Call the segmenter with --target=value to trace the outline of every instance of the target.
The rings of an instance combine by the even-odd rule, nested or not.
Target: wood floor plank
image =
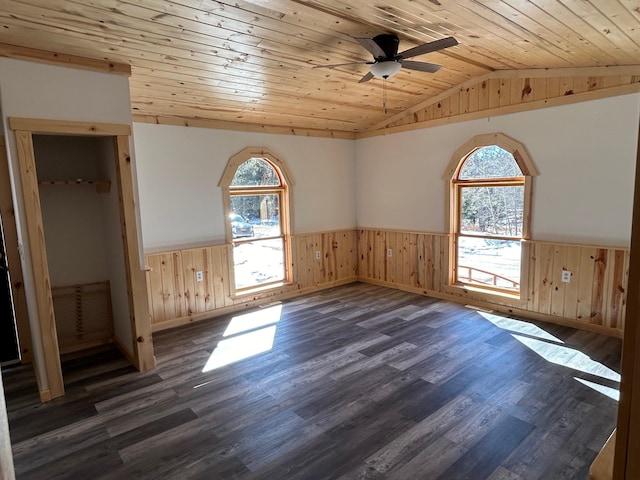
[[[617,403],[612,397],[618,388],[621,340],[569,328],[479,311],[445,301],[374,285],[355,283],[281,302],[282,313],[269,331],[274,335],[271,350],[252,356],[244,342],[243,322],[260,314],[257,308],[250,318],[241,312],[153,334],[158,368],[142,374],[131,368],[117,350],[105,348],[63,359],[67,396],[41,405],[31,368],[13,367],[2,371],[18,479],[56,478],[114,480],[136,479],[341,480],[439,479],[508,480],[584,479],[589,465],[615,426]],[[206,366],[227,339],[234,339],[237,352],[246,352],[246,359]],[[262,328],[247,324],[251,333]]]
[[[466,452],[464,447],[457,445],[445,437],[437,437],[428,447],[421,451],[414,457],[400,468],[390,470],[387,474],[386,478],[392,480],[402,480],[411,478],[422,479],[435,479],[440,478],[444,479],[449,477],[440,475],[444,472],[458,461]],[[468,478],[483,478],[474,476]]]
[[[515,417],[507,416],[452,465],[437,478],[451,480],[475,478],[487,478],[536,427]]]
[[[403,465],[423,451],[437,439],[443,436],[448,430],[463,421],[470,408],[474,410],[476,406],[472,400],[464,396],[459,396],[440,408],[437,412],[418,423],[412,428],[407,430],[376,452],[366,460],[366,467],[371,467],[380,473],[384,473]],[[363,468],[362,473],[366,472],[367,468]]]

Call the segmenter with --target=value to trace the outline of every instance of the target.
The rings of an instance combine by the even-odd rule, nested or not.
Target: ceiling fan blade
[[[318,65],[311,67],[314,68],[332,68],[342,66],[356,65],[365,64],[372,64],[375,62],[369,61],[358,61],[356,62],[351,62],[334,64]]]
[[[433,73],[437,72],[441,67],[441,65],[423,62],[410,61],[402,60],[401,64],[403,68],[424,72]]]
[[[453,37],[448,37],[446,38],[426,43],[409,49],[404,51],[399,54],[400,57],[405,59],[432,52],[458,45],[457,40]]]
[[[363,83],[368,81],[375,77],[374,76],[371,72],[369,72],[363,76],[359,81],[358,83]]]
[[[373,39],[367,38],[356,37],[355,40],[359,42],[361,46],[362,46],[366,49],[372,54],[374,58],[378,59],[379,58],[386,58],[386,54],[382,49]]]

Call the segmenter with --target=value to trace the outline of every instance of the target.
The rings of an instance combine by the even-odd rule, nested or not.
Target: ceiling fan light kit
[[[378,78],[382,78],[386,79],[394,75],[401,69],[402,65],[400,62],[393,60],[388,60],[375,63],[370,67],[370,71],[373,76]]]

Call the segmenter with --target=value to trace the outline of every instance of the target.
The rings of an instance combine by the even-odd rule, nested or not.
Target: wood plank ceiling
[[[1,43],[130,64],[132,108],[137,118],[160,122],[163,118],[197,119],[326,131],[363,132],[404,111],[453,88],[495,71],[509,70],[640,65],[640,0],[389,0],[383,1],[350,0],[123,0],[0,0]],[[352,37],[371,37],[388,31],[400,36],[400,50],[452,35],[461,43],[456,47],[414,58],[444,66],[435,74],[404,70],[386,82],[388,113],[382,109],[383,81],[357,82],[368,70],[367,64],[315,70],[316,65],[372,59]]]

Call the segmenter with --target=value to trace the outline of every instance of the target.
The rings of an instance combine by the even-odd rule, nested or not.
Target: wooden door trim
[[[46,387],[39,383],[41,400],[46,401],[64,395],[64,384],[62,375],[54,312],[43,225],[32,135],[30,131],[16,130],[15,134],[25,211],[25,219],[27,224],[28,240],[31,256],[32,272],[36,299],[39,331],[43,352],[43,360],[46,377]]]
[[[131,329],[136,367],[141,371],[147,371],[155,366],[155,357],[153,351],[153,346],[147,287],[146,282],[146,272],[140,268],[141,261],[136,228],[135,207],[135,199],[133,193],[133,177],[129,144],[129,135],[119,135],[114,138],[117,155],[116,164],[119,179],[118,184],[120,203],[120,211],[121,227],[123,234],[123,245],[127,266],[126,270]]]
[[[155,366],[145,274],[141,269],[133,188],[133,177],[129,144],[131,129],[129,125],[18,118],[9,118],[9,125],[15,132],[25,207],[25,212],[32,262],[35,292],[42,340],[48,387],[44,390],[39,383],[41,397],[44,401],[64,395],[64,386],[62,378],[47,260],[33,145],[33,134],[56,134],[113,137],[116,152],[115,158],[118,182],[121,224],[126,264],[127,289],[130,312],[134,365],[142,372]]]
[[[634,193],[628,287],[626,293],[627,299],[622,357],[620,395],[613,469],[613,479],[618,480],[640,478],[640,368],[636,367],[637,358],[640,354],[640,329],[638,325],[640,318],[640,141],[640,123],[639,121],[638,142],[636,154],[635,188]]]
[[[131,125],[94,122],[65,121],[59,120],[40,119],[16,117],[9,118],[9,129],[28,131],[34,134],[60,134],[75,135],[106,136],[131,135]]]
[[[4,231],[5,251],[12,289],[12,294],[22,363],[32,363],[32,343],[23,277],[22,265],[20,255],[12,193],[13,189],[11,184],[5,139],[0,134],[0,214]]]

